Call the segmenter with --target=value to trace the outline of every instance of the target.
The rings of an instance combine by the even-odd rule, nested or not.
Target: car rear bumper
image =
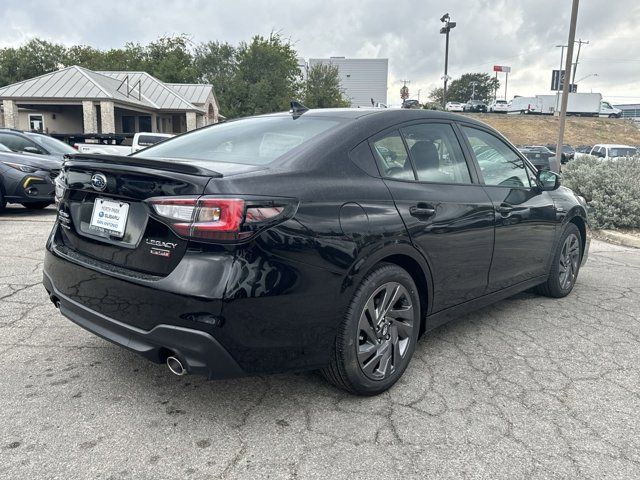
[[[58,307],[64,316],[85,329],[107,340],[137,353],[157,363],[163,363],[169,355],[177,356],[185,366],[188,373],[204,375],[211,379],[219,379],[243,376],[244,372],[232,357],[213,336],[206,332],[199,330],[172,325],[160,324],[148,331],[143,330],[116,320],[86,307],[66,296],[59,291],[45,271],[43,283],[52,300]]]
[[[280,257],[269,256],[258,246],[247,246],[233,254],[221,251],[187,253],[168,276],[152,278],[105,263],[66,248],[59,240],[60,227],[57,223],[47,244],[44,265],[44,285],[59,300],[62,313],[76,323],[104,338],[137,352],[155,361],[163,361],[168,352],[177,352],[187,365],[189,372],[203,374],[212,378],[224,378],[241,374],[256,374],[317,369],[328,364],[335,339],[335,331],[347,307],[351,293],[342,291],[342,275],[332,271]]]

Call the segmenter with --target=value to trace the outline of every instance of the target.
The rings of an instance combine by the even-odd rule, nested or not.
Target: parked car
[[[21,130],[6,128],[0,128],[0,144],[2,144],[14,152],[49,156],[62,160],[65,155],[78,153],[74,149],[65,143],[46,135],[38,133],[21,131]]]
[[[563,144],[561,151],[561,163],[566,163],[571,160],[575,158],[575,150],[572,146],[567,144]],[[554,153],[555,156],[557,149],[557,144],[548,144],[545,146]]]
[[[467,112],[471,112],[486,113],[488,109],[487,104],[479,100],[470,100],[465,104],[463,106],[463,111]]]
[[[539,170],[550,170],[552,167],[551,161],[555,158],[555,153],[546,147],[534,145],[532,146],[519,147],[520,152]]]
[[[638,154],[638,149],[635,147],[626,145],[606,144],[600,144],[594,146],[589,154],[605,160],[634,156]]]
[[[166,140],[174,136],[173,134],[143,132],[139,132],[134,135],[131,146],[123,145],[106,144],[98,142],[94,143],[78,143],[74,145],[78,152],[83,153],[118,155],[128,155],[144,148]]]
[[[404,100],[401,106],[401,108],[410,109],[418,109],[422,108],[422,107],[418,101],[419,100],[411,99],[406,99],[408,100]]]
[[[72,321],[100,336],[158,362],[165,362],[174,374],[195,373],[217,378],[319,368],[330,382],[354,394],[371,395],[385,391],[401,377],[413,355],[419,335],[467,312],[533,287],[546,296],[563,297],[571,292],[590,245],[585,201],[560,184],[560,177],[551,171],[536,171],[525,157],[497,131],[473,119],[442,112],[395,109],[297,109],[290,112],[246,118],[190,132],[126,157],[79,155],[66,162],[57,181],[59,215],[46,247],[43,282],[54,304]]]
[[[497,99],[493,101],[492,101],[489,106],[489,112],[492,113],[507,113],[508,109],[508,102],[505,100],[501,100]]]
[[[459,102],[447,102],[445,106],[445,110],[447,111],[454,112],[463,112],[464,110],[464,104],[463,104]]]
[[[17,153],[0,143],[0,213],[5,209],[7,203],[21,204],[28,209],[43,209],[54,202],[54,185],[53,180],[58,174],[63,162],[56,156],[41,154]]]

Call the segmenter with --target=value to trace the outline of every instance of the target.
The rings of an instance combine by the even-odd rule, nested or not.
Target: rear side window
[[[373,149],[383,177],[407,180],[415,180],[413,169],[406,150],[403,140],[398,131],[393,132],[385,135],[378,139],[373,141]]]
[[[462,126],[462,130],[466,135],[477,159],[480,168],[486,185],[513,187],[531,187],[530,182],[529,173],[522,159],[505,143],[497,137],[485,131],[469,127]]]
[[[456,136],[451,126],[446,124],[425,123],[406,127],[401,129],[409,150],[409,154],[415,168],[418,181],[444,183],[470,184],[471,179],[466,161]]]
[[[270,163],[305,142],[339,124],[341,120],[333,118],[305,117],[304,115],[296,118],[290,116],[258,117],[229,122],[198,130],[164,141],[139,152],[135,156],[143,157],[204,160],[259,165]]]

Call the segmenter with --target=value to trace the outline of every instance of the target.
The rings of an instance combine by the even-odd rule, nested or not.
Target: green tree
[[[170,37],[162,37],[157,40],[150,43],[144,49],[145,62],[147,65],[147,72],[159,79],[165,82],[176,83],[193,83],[197,81],[198,77],[198,73],[193,63],[193,58],[189,48],[190,39],[185,35],[181,35]]]
[[[344,91],[341,87],[338,67],[330,64],[317,64],[310,68],[308,73],[308,77],[304,85],[304,94],[303,103],[310,108],[325,108],[346,107],[350,106],[349,100],[345,98]]]
[[[62,45],[53,43],[36,38],[17,48],[8,48],[0,49],[0,84],[2,86],[38,76],[56,70],[64,65],[62,63],[66,48]]]
[[[447,90],[447,101],[452,101],[465,102],[472,98],[472,94],[474,90],[472,83],[475,82],[475,99],[484,101],[488,101],[493,98],[495,89],[499,88],[499,82],[495,77],[485,73],[466,73],[459,78],[452,81]]]
[[[198,81],[209,83],[214,86],[215,93],[221,110],[227,115],[230,110],[230,106],[234,103],[233,99],[234,91],[233,86],[238,69],[237,60],[237,48],[227,43],[217,42],[212,41],[198,45],[195,49],[194,56],[194,66],[199,76]]]
[[[297,54],[291,43],[285,40],[277,33],[272,33],[269,37],[255,36],[250,43],[241,43],[237,53],[237,71],[232,86],[231,103],[228,110],[225,114],[233,117],[268,113],[287,109],[291,100],[297,97],[300,87],[301,76],[297,61]]]
[[[429,93],[428,97],[431,102],[437,104],[442,105],[443,101],[443,89],[442,87],[439,87],[432,89]]]

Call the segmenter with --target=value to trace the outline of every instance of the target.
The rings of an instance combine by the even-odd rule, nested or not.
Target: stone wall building
[[[0,88],[0,100],[2,104],[1,126],[26,130],[35,130],[58,135],[98,133],[103,134],[131,134],[139,132],[181,133],[219,121],[220,117],[219,109],[212,86],[204,84],[167,84],[144,72],[119,72],[110,71],[96,72],[75,65],[50,73]]]

